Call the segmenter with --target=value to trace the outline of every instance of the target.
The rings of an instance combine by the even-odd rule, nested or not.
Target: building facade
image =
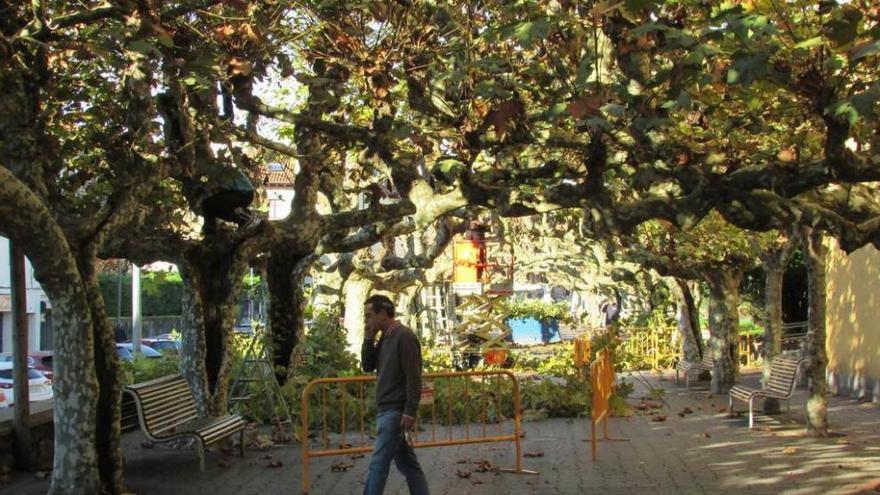
[[[34,278],[33,269],[30,262],[26,260],[25,275],[28,329],[28,343],[30,351],[52,349],[51,315],[49,311],[50,305],[47,297],[38,283]],[[11,353],[13,342],[13,324],[11,286],[10,247],[8,239],[0,236],[0,353]]]
[[[827,313],[826,317],[829,385],[833,393],[867,401],[880,402],[880,252],[872,246],[865,246],[848,255],[838,248],[837,241],[829,240],[830,248],[827,269]]]

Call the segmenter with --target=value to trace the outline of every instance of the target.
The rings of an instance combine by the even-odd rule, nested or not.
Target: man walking
[[[420,345],[417,337],[412,331],[395,319],[395,307],[387,296],[375,295],[365,300],[365,337],[362,347],[362,367],[365,372],[378,371],[376,392],[378,433],[368,472],[364,495],[381,495],[384,491],[392,460],[406,479],[411,495],[429,495],[426,478],[413,449],[406,440],[406,432],[413,429],[421,395],[421,376],[422,362]],[[381,335],[377,342],[376,337],[380,331]]]

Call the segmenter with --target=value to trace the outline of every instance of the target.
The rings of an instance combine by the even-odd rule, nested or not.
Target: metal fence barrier
[[[611,438],[608,434],[608,420],[610,416],[610,400],[613,394],[614,380],[614,370],[610,350],[606,348],[598,352],[595,360],[590,366],[590,380],[592,391],[591,426],[591,438],[592,460],[595,461],[597,457],[597,429],[601,422],[603,429],[603,441],[628,441],[624,438]]]
[[[426,373],[422,375],[423,386],[421,402],[412,444],[416,448],[499,442],[513,442],[515,446],[515,467],[497,471],[521,474],[538,474],[522,467],[522,426],[519,383],[515,375],[508,370]],[[309,493],[310,483],[310,458],[368,453],[373,450],[372,441],[367,433],[367,427],[373,428],[373,396],[368,397],[367,387],[376,381],[376,375],[314,379],[306,385],[301,396],[302,479],[303,494]],[[310,407],[317,407],[320,416],[321,434],[310,435]],[[454,431],[453,425],[457,419],[463,404],[463,434]],[[430,425],[419,431],[423,416],[430,420]],[[445,404],[437,405],[435,396],[445,395]],[[339,418],[331,426],[328,416],[331,412]],[[512,420],[514,431],[505,431],[504,425]],[[454,379],[460,379],[461,390],[452,388]],[[504,415],[505,405],[512,406],[511,416]],[[338,433],[337,441],[331,441],[331,433]],[[437,422],[446,419],[445,431],[443,425]],[[471,411],[473,403],[480,409]],[[356,431],[348,431],[352,425]],[[356,404],[348,405],[352,399]],[[511,398],[513,404],[506,404]],[[480,423],[472,423],[472,418]]]

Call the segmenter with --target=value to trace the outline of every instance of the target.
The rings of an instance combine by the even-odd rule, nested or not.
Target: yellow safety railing
[[[422,397],[412,445],[416,448],[499,442],[513,442],[515,446],[515,467],[498,471],[522,474],[538,474],[534,471],[524,469],[522,465],[522,426],[519,383],[515,375],[507,370],[428,373],[422,375],[423,386]],[[355,454],[371,452],[374,448],[365,428],[373,428],[372,420],[366,421],[373,411],[367,402],[373,400],[366,388],[377,380],[375,375],[314,379],[306,385],[301,396],[302,478],[303,494],[308,493],[310,485],[310,458]],[[338,438],[335,446],[331,445],[328,418],[328,406],[338,408],[339,420],[337,424]],[[313,399],[320,411],[321,434],[310,438],[310,409]],[[452,410],[464,405],[463,433],[452,428],[458,416]],[[510,417],[503,415],[503,393],[512,393],[512,409]],[[441,404],[439,414],[434,392],[445,389],[446,404]],[[457,379],[464,383],[459,395],[453,393],[453,381]],[[350,413],[354,413],[356,431],[349,435]],[[430,418],[430,425],[420,429],[423,415]],[[357,403],[352,411],[347,403],[350,395]],[[443,426],[437,422],[445,415],[446,435],[442,433]],[[472,412],[472,404],[480,405],[480,410]],[[509,389],[502,387],[504,380],[509,380]],[[512,431],[504,427],[512,420]],[[429,433],[431,438],[421,438]],[[475,394],[478,400],[471,400]]]
[[[630,327],[626,329],[626,336],[621,345],[620,351],[624,357],[626,367],[630,369],[665,369],[671,367],[679,353],[678,349],[672,345],[672,337],[673,327],[660,326],[662,327]]]

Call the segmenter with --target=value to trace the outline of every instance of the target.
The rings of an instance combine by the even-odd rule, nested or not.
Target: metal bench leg
[[[753,414],[754,416],[753,408],[754,400],[755,396],[753,396],[749,398],[749,429],[753,429],[754,425]]]
[[[205,471],[205,447],[201,439],[197,438],[196,442],[197,452],[198,453],[200,470],[203,474]]]
[[[685,374],[686,390],[689,390],[689,383],[690,371],[686,371]]]
[[[240,436],[240,443],[239,447],[240,453],[240,457],[244,457],[244,429],[242,429],[239,436]]]
[[[677,387],[679,384],[679,371],[676,367],[675,374],[675,383]]]
[[[728,414],[732,416],[734,412],[734,398],[731,396],[729,396],[729,403]]]

